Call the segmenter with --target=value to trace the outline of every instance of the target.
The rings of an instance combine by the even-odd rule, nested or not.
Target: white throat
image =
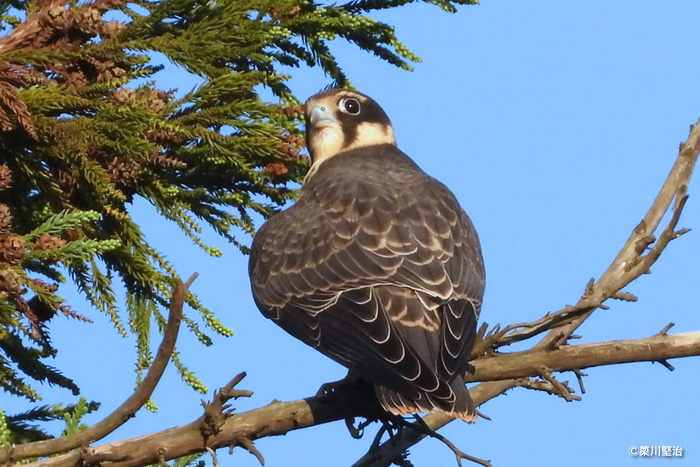
[[[370,146],[385,144],[396,145],[393,128],[389,125],[385,125],[374,122],[362,122],[358,126],[355,138],[350,142],[345,142],[345,136],[339,124],[326,125],[317,129],[313,129],[313,134],[310,140],[310,151],[313,155],[313,165],[305,177],[304,183],[312,177],[324,161],[340,153],[353,149]]]

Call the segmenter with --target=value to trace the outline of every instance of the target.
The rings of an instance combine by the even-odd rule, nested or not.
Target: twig
[[[655,362],[659,363],[665,367],[670,371],[674,371],[675,369],[676,368],[667,361],[668,360],[662,359]]]
[[[227,417],[232,414],[232,410],[227,402],[231,399],[236,399],[240,397],[251,397],[254,392],[247,390],[234,389],[236,385],[245,378],[246,373],[242,372],[237,375],[225,386],[214,392],[213,398],[212,402],[201,401],[204,411],[201,430],[206,444],[206,440],[211,436],[218,434]]]
[[[539,370],[538,375],[541,379],[523,378],[518,378],[516,381],[516,386],[528,389],[546,392],[551,395],[555,395],[561,397],[568,402],[582,399],[579,397],[573,395],[573,390],[568,386],[568,382],[559,382],[548,369],[544,368]]]
[[[439,433],[431,430],[430,436],[439,440],[449,447],[453,452],[457,459],[457,464],[462,467],[462,459],[481,465],[485,467],[492,467],[491,461],[478,458],[465,453],[455,446],[450,440]]]
[[[233,414],[233,410],[227,402],[231,399],[236,399],[240,397],[252,397],[253,391],[236,389],[234,387],[246,377],[246,373],[242,372],[237,375],[226,385],[214,393],[213,400],[209,403],[202,400],[202,405],[204,409],[204,414],[201,420],[200,429],[207,451],[211,452],[216,464],[218,462],[214,450],[208,445],[210,437],[218,435],[227,419]],[[264,458],[254,445],[252,440],[245,434],[241,434],[229,443],[231,451],[236,446],[241,446],[255,456],[262,465],[264,465]]]
[[[530,378],[521,378],[516,380],[517,384],[515,386],[520,387],[527,389],[544,392],[548,394],[562,397],[562,393],[549,382],[542,380],[537,380]]]
[[[635,295],[630,293],[624,292],[618,292],[611,296],[611,298],[624,301],[632,302],[636,302],[639,298]]]
[[[51,454],[69,451],[78,447],[85,446],[104,437],[129,420],[150,398],[163,373],[172,354],[175,344],[182,316],[183,306],[187,289],[197,276],[195,273],[184,285],[179,279],[173,290],[168,321],[163,338],[151,367],[142,382],[133,394],[113,412],[96,424],[84,431],[60,438],[38,441],[0,450],[0,464],[5,465],[25,458],[46,456]],[[85,454],[89,456],[93,454],[90,449],[85,449]]]
[[[209,454],[211,455],[213,464],[214,467],[220,467],[220,464],[219,464],[217,455],[215,450],[209,447],[206,448],[206,449]]]
[[[379,441],[383,433],[387,431],[387,427],[393,425],[397,427],[400,434],[406,430],[418,433],[422,436],[427,436],[437,439],[450,448],[456,457],[457,465],[462,466],[461,460],[467,460],[486,467],[491,467],[490,461],[481,459],[467,454],[462,451],[446,437],[436,432],[426,425],[422,418],[414,414],[415,422],[410,422],[404,418],[399,416],[391,416],[387,419],[383,420],[383,424],[378,433],[375,442]],[[412,465],[407,461],[405,453],[399,453],[393,458],[392,462],[400,465]],[[362,463],[356,463],[351,467],[369,467],[375,465],[370,457],[365,456]],[[372,446],[367,454],[370,456],[373,450]],[[389,430],[390,435],[391,437],[391,430]]]
[[[386,424],[382,423],[382,425],[377,432],[369,449],[370,452],[380,445],[382,436],[387,432],[388,428]]]
[[[579,369],[574,369],[573,372],[576,375],[578,383],[580,388],[581,394],[585,394],[585,387],[583,381],[583,377],[588,376]]]
[[[475,358],[489,351],[495,350],[501,347],[525,340],[552,329],[555,327],[575,318],[588,311],[588,308],[583,309],[572,306],[568,306],[560,310],[550,313],[535,321],[518,323],[509,325],[502,329],[497,325],[488,333],[485,334],[481,340],[477,339],[472,352],[472,358]]]
[[[253,441],[245,436],[241,436],[236,440],[237,444],[245,449],[256,457],[262,466],[264,466],[265,462],[263,457],[261,453],[257,449],[254,445]]]
[[[582,399],[578,396],[573,395],[573,389],[568,386],[568,381],[562,382],[558,381],[554,376],[550,369],[544,369],[540,372],[540,376],[550,384],[555,391],[557,395],[563,398],[568,402],[577,401]]]
[[[207,451],[213,454],[216,463],[215,451],[209,446],[207,446],[209,437],[219,434],[226,419],[232,415],[233,411],[229,409],[229,405],[223,403],[232,398],[245,397],[249,397],[253,394],[252,391],[242,390],[234,390],[233,387],[241,381],[246,375],[245,371],[238,375],[223,388],[215,393],[214,401],[211,403],[201,402],[206,412],[201,420],[201,425],[200,429],[204,438],[204,442]],[[244,433],[242,433],[233,438],[228,444],[230,454],[235,446],[240,446],[256,457],[262,466],[265,464],[264,457],[255,446],[251,438]]]

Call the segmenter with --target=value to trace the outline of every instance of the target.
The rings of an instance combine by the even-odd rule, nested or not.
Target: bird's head
[[[304,109],[306,120],[306,142],[314,167],[324,160],[341,152],[360,147],[384,144],[390,144],[395,145],[394,132],[388,117],[381,107],[373,100],[360,92],[343,89],[332,89],[317,94],[309,98],[305,104]]]

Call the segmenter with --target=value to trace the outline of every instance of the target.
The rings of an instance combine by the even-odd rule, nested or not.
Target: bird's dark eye
[[[339,109],[343,112],[350,115],[359,115],[361,108],[360,103],[357,99],[353,98],[344,98],[340,102]]]

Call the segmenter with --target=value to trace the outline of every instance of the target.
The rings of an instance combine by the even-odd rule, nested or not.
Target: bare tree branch
[[[173,290],[168,321],[163,338],[152,365],[142,382],[136,390],[123,404],[102,420],[84,431],[56,439],[45,440],[14,446],[0,450],[0,464],[7,465],[25,458],[46,456],[51,454],[65,452],[91,443],[104,437],[129,420],[149,399],[159,381],[172,354],[181,322],[184,301],[188,288],[198,275],[194,274],[184,285],[179,279]]]
[[[388,466],[392,464],[395,459],[399,459],[406,450],[426,437],[424,433],[414,430],[405,430],[392,440],[384,443],[377,449],[369,452],[356,462],[351,467],[365,467]],[[518,385],[519,380],[512,379],[506,380],[482,383],[469,390],[475,405],[479,406],[496,397],[508,390]],[[430,429],[435,430],[445,425],[454,419],[443,413],[432,412],[423,417],[423,421]]]
[[[700,331],[673,335],[659,334],[646,338],[611,341],[598,343],[561,346],[555,350],[538,349],[486,357],[471,362],[475,370],[473,374],[466,374],[465,382],[491,381],[540,375],[538,368],[545,368],[554,372],[579,370],[591,367],[645,361],[652,362],[681,357],[696,356],[700,350]]]
[[[188,424],[143,436],[129,439],[89,449],[90,457],[101,460],[101,466],[117,467],[136,466],[159,462],[160,453],[166,460],[205,450],[209,448],[214,449],[244,445],[247,440],[251,441],[268,436],[281,435],[293,430],[342,419],[360,413],[360,407],[356,404],[348,404],[343,401],[328,402],[312,396],[312,398],[289,402],[274,402],[266,406],[247,412],[232,415],[227,418],[216,435],[209,436],[206,440],[206,447],[202,427],[203,417]],[[71,453],[43,461],[41,465],[46,467],[65,466],[75,466],[80,458],[79,453]]]
[[[682,334],[670,335],[659,333],[651,337],[572,346],[562,346],[556,350],[532,350],[483,358],[472,362],[476,370],[474,375],[468,375],[469,381],[483,381],[487,379],[504,379],[483,383],[469,390],[476,405],[479,406],[516,386],[545,391],[559,395],[549,382],[533,381],[526,377],[539,375],[542,368],[547,368],[551,371],[562,371],[621,363],[653,361],[665,358],[696,356],[700,355],[700,331]],[[401,434],[386,442],[373,452],[368,453],[355,463],[352,467],[389,466],[404,451],[424,438],[425,434],[405,429]],[[436,430],[454,420],[443,414],[431,413],[422,418],[431,429]]]
[[[598,281],[590,281],[583,295],[576,305],[552,314],[557,324],[572,317],[568,323],[553,328],[534,346],[533,350],[550,349],[566,343],[576,329],[598,308],[604,307],[606,299],[616,297],[622,288],[649,270],[670,241],[686,233],[687,229],[675,230],[687,197],[687,190],[700,150],[700,119],[692,126],[688,139],[680,145],[678,156],[666,180],[645,216],[636,227],[611,264]],[[543,323],[536,322],[532,327],[517,325],[515,329],[506,327],[505,332],[492,333],[476,344],[473,355],[479,352],[488,352],[497,347],[501,339],[512,339],[508,332],[524,334],[530,337],[549,328]],[[519,380],[510,379],[497,382],[485,382],[469,390],[477,406],[517,385]],[[382,461],[370,464],[374,466],[389,466],[397,455],[396,451],[400,446],[404,450],[421,440],[422,436],[414,438],[404,433],[379,447],[377,451],[386,449],[389,453],[379,455]],[[423,418],[427,425],[435,430],[454,420],[448,416],[432,413]],[[675,199],[673,215],[656,242],[654,235],[662,219]],[[355,465],[371,465],[362,463],[364,457]],[[560,319],[561,314],[571,315]],[[484,400],[482,394],[489,395]]]
[[[206,450],[232,446],[248,447],[246,443],[265,437],[285,434],[294,430],[360,415],[368,403],[368,398],[354,398],[341,400],[313,397],[291,402],[274,402],[264,407],[228,416],[221,425],[218,432],[207,437],[202,431],[203,417],[190,424],[85,450],[91,460],[99,460],[102,466],[116,467],[137,466],[159,462],[160,457],[166,460]],[[562,347],[556,350],[544,349],[483,358],[474,362],[476,374],[472,379],[515,377],[519,378],[483,383],[469,390],[476,404],[480,405],[513,387],[529,385],[519,377],[542,375],[544,367],[550,372],[605,365],[691,356],[700,356],[700,332],[671,335],[658,334],[646,338]],[[396,444],[388,442],[374,452],[369,454],[355,465],[362,466],[388,465],[408,447],[426,436],[424,432],[405,428],[397,438]],[[82,453],[71,453],[44,461],[40,464],[47,467],[75,466]],[[451,421],[450,417],[431,412],[422,420],[433,430]],[[533,383],[529,387],[535,389],[545,389]]]

